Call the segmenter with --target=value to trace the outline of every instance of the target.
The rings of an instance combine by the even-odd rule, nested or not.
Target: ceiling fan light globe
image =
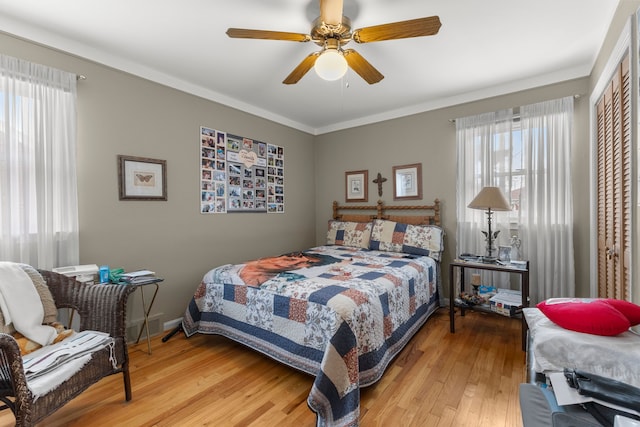
[[[342,54],[336,50],[327,50],[320,55],[317,59],[314,66],[315,71],[320,78],[329,81],[334,81],[343,77],[347,70],[348,66],[346,60]]]

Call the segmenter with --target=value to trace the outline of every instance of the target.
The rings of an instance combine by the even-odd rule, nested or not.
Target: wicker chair
[[[28,388],[18,344],[10,334],[0,334],[0,399],[4,404],[0,409],[12,409],[16,419],[16,426],[32,426],[54,412],[95,383],[106,376],[118,373],[123,374],[126,401],[131,400],[131,389],[128,353],[125,332],[125,321],[126,305],[129,294],[134,291],[135,287],[116,285],[86,285],[58,273],[40,270],[40,273],[46,281],[55,302],[56,308],[72,308],[80,315],[80,330],[94,330],[109,333],[115,340],[114,355],[117,361],[115,370],[110,357],[110,350],[106,348],[96,352],[88,363],[69,379],[56,388],[35,400],[32,391]]]

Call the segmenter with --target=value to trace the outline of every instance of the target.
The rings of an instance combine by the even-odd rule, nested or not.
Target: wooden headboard
[[[415,205],[409,206],[405,205],[385,206],[383,201],[379,200],[375,206],[351,206],[341,205],[336,201],[333,202],[333,219],[341,221],[364,222],[369,222],[375,219],[383,219],[398,222],[416,225],[441,225],[440,214],[440,203],[439,199],[435,199],[433,205]],[[408,211],[416,213],[399,215],[394,213],[387,213],[390,211]],[[343,213],[346,211],[350,212],[352,211],[365,212],[363,213]]]

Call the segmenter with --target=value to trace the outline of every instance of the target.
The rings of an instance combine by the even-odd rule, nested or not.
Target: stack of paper
[[[97,274],[99,270],[97,264],[89,264],[87,265],[81,265],[53,268],[52,271],[57,273],[62,274],[68,277],[75,277],[85,275],[93,275]]]
[[[122,274],[121,279],[122,281],[133,284],[147,282],[155,278],[155,272],[148,270],[139,270],[137,271],[129,272]]]

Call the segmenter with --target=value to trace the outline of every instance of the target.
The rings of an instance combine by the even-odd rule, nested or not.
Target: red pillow
[[[556,298],[541,302],[537,306],[550,320],[563,328],[579,332],[605,336],[612,336],[617,335],[628,330],[631,325],[628,319],[615,307],[604,300],[592,299],[562,298]]]
[[[640,324],[640,306],[630,302],[624,300],[612,299],[604,299],[604,301],[616,308],[619,311],[627,318],[631,326],[634,326]]]

